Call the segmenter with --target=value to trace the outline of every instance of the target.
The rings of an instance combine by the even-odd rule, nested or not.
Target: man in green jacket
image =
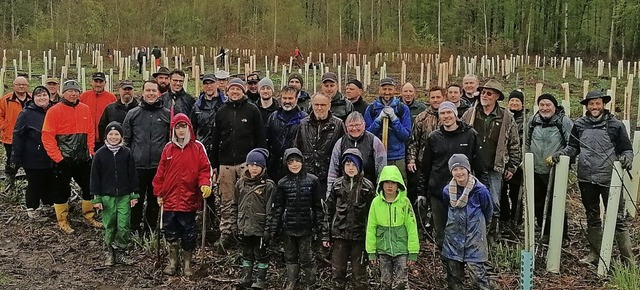
[[[407,266],[412,266],[418,258],[419,244],[416,220],[411,203],[407,197],[406,187],[399,169],[394,164],[384,167],[378,179],[377,194],[371,205],[367,222],[365,247],[371,263],[375,265],[379,264],[381,273],[381,289],[406,289],[408,282],[408,273]]]

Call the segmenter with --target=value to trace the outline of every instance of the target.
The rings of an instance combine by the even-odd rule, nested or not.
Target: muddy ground
[[[151,238],[137,239],[130,256],[136,263],[130,266],[122,265],[103,267],[102,230],[89,228],[82,222],[79,203],[73,203],[70,216],[74,234],[66,235],[57,229],[54,214],[38,221],[29,220],[19,197],[7,192],[0,194],[0,289],[235,289],[233,280],[239,277],[240,256],[237,249],[225,255],[215,253],[210,245],[206,245],[204,262],[196,253],[194,269],[199,270],[193,278],[163,276],[161,269],[166,263],[166,250],[162,251],[162,265],[157,264],[154,243]],[[615,288],[608,280],[597,278],[595,268],[582,265],[577,262],[587,251],[583,241],[585,224],[583,209],[573,188],[568,198],[569,240],[564,243],[560,274],[550,274],[543,271],[546,261],[539,252],[536,262],[536,267],[535,289],[592,289]],[[410,284],[412,289],[445,289],[444,272],[431,242],[423,241],[418,263],[411,269]],[[508,237],[502,240],[502,253],[494,261],[497,267],[491,278],[503,289],[519,289],[519,252],[516,248],[519,242],[516,237]],[[272,249],[268,280],[270,289],[282,289],[284,282],[284,265],[281,252]],[[319,289],[330,289],[330,268],[322,265],[319,269]],[[377,285],[376,269],[369,268],[372,289]],[[22,195],[23,183],[17,191]],[[637,237],[636,229],[632,236]]]

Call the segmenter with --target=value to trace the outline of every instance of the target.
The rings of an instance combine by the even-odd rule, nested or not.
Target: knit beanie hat
[[[289,75],[287,82],[291,81],[292,79],[296,79],[301,83],[299,84],[304,85],[304,81],[302,76],[298,73],[293,73]]]
[[[355,79],[352,79],[348,81],[346,85],[352,84],[359,88],[359,89],[363,89],[363,85],[359,80]]]
[[[524,104],[524,94],[519,90],[514,90],[510,93],[509,97],[509,101],[510,100],[514,98],[519,99],[522,104]]]
[[[227,89],[233,87],[231,86],[236,86],[242,89],[243,92],[245,92],[245,88],[244,83],[241,78],[234,78],[230,80],[227,86]]]
[[[267,164],[267,160],[269,156],[269,153],[267,149],[263,148],[255,148],[248,153],[246,159],[246,164],[248,165],[252,164],[257,165],[263,168],[265,168]]]
[[[273,92],[274,90],[275,92],[273,81],[269,78],[266,77],[262,79],[258,82],[258,89],[262,88],[263,86],[267,86],[271,88]]]
[[[80,86],[76,80],[69,80],[65,82],[64,82],[63,86],[62,93],[66,92],[68,90],[75,90],[79,92],[81,91],[81,87]]]
[[[546,93],[541,95],[540,95],[537,100],[537,104],[539,104],[541,100],[548,100],[552,102],[555,107],[558,107],[558,103],[556,99],[552,94]]]
[[[460,166],[466,169],[470,173],[471,171],[470,164],[468,159],[466,155],[457,153],[459,154],[453,154],[449,160],[448,163],[450,173],[455,167],[460,167]]]
[[[112,121],[106,126],[105,133],[105,138],[110,131],[115,130],[119,132],[122,137],[123,135],[123,129],[120,123],[116,121]]]
[[[356,156],[352,154],[346,154],[343,156],[342,163],[343,168],[344,168],[344,164],[348,161],[350,161],[354,163],[357,168],[358,172],[361,172],[362,170],[362,165],[360,160],[361,159]]]
[[[439,113],[445,110],[451,110],[453,111],[455,116],[459,115],[458,114],[457,108],[456,105],[451,102],[447,101],[446,101],[444,102],[443,102],[439,105],[438,112]]]

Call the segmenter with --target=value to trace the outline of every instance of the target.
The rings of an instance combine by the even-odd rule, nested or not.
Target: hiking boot
[[[99,222],[94,219],[95,215],[95,211],[93,207],[93,205],[90,200],[83,200],[82,203],[82,213],[85,219],[85,222],[90,226],[96,228],[103,228],[103,223]]]
[[[185,249],[182,253],[183,263],[183,268],[182,266],[183,271],[183,275],[188,277],[193,275],[193,273],[191,269],[192,253],[192,251],[186,251]]]
[[[69,207],[67,203],[63,203],[65,204],[54,204],[54,207],[59,228],[64,232],[67,234],[71,234],[75,231],[70,227],[68,219]]]
[[[632,246],[630,236],[628,230],[624,230],[620,231],[615,231],[615,238],[621,257],[622,263],[628,266],[636,264],[634,255],[632,250]]]
[[[316,277],[317,269],[315,265],[311,265],[303,268],[304,278],[304,287],[306,287],[306,289],[313,289],[316,283]]]
[[[597,266],[599,261],[599,256],[602,238],[602,229],[599,227],[587,227],[587,237],[588,241],[587,242],[590,250],[588,255],[584,258],[580,260],[581,263],[594,265]]]
[[[179,247],[178,243],[169,243],[169,264],[164,268],[163,272],[168,275],[175,275],[178,262],[178,255]]]
[[[265,289],[266,287],[266,279],[268,264],[263,263],[259,263],[256,275],[256,282],[254,282],[251,286],[251,288],[256,289]]]
[[[134,261],[128,257],[126,250],[116,250],[114,251],[115,255],[115,259],[116,263],[126,265],[133,265],[134,263]]]
[[[250,287],[252,283],[253,261],[246,260],[242,260],[242,270],[240,280],[238,284],[239,287],[245,288]]]
[[[285,286],[285,290],[293,290],[297,289],[298,279],[299,278],[300,266],[297,264],[287,264],[286,267],[286,278],[287,280]]]
[[[115,263],[115,254],[113,249],[111,246],[107,246],[105,252],[105,257],[104,266],[108,266],[106,267],[113,266]]]

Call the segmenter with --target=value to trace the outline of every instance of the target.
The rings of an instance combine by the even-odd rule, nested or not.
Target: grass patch
[[[631,265],[627,266],[617,261],[613,265],[612,270],[611,282],[615,287],[615,289],[626,290],[633,290],[640,289],[640,267],[636,265]]]
[[[503,269],[519,269],[520,267],[522,244],[509,244],[497,243],[492,252],[493,255],[490,257],[496,267]]]

